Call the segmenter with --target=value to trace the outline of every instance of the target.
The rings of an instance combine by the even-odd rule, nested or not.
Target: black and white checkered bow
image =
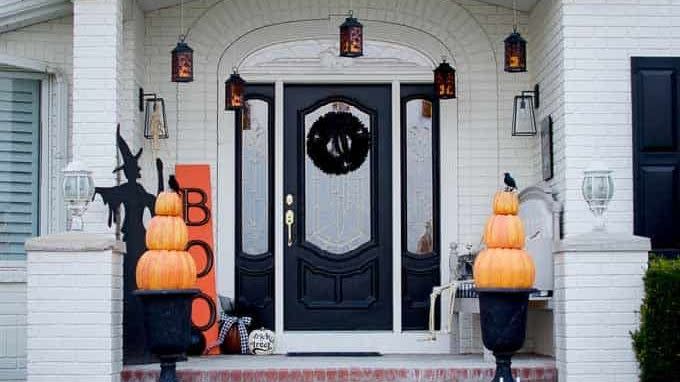
[[[247,327],[250,326],[252,319],[246,316],[242,317],[230,316],[223,312],[220,315],[220,319],[222,323],[217,340],[208,350],[209,350],[223,343],[229,331],[235,323],[237,327],[238,332],[239,330],[241,354],[248,354],[248,334]]]

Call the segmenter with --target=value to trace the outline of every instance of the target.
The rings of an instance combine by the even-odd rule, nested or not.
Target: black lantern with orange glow
[[[434,70],[434,83],[436,96],[440,99],[452,99],[456,98],[455,69],[444,59],[441,64]]]
[[[510,73],[525,72],[527,71],[526,58],[526,40],[515,30],[504,40],[505,50],[505,71]]]
[[[225,110],[238,110],[243,108],[244,102],[244,92],[246,83],[235,69],[234,72],[230,75],[229,79],[225,81]]]
[[[353,17],[353,12],[349,11],[348,16],[340,27],[340,56],[353,58],[363,56],[363,26],[357,19]]]
[[[193,82],[193,49],[188,46],[184,39],[184,36],[180,36],[179,40],[176,46],[172,51],[172,60],[171,58],[172,66],[172,82]]]

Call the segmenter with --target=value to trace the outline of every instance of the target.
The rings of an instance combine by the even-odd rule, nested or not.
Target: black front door
[[[391,94],[390,85],[290,85],[284,88],[284,249],[284,326],[286,330],[388,330],[392,328],[392,279]]]
[[[669,58],[659,57],[639,58],[632,58],[633,143],[634,151],[634,198],[635,234],[651,238],[654,252],[677,255],[680,250],[680,58]]]

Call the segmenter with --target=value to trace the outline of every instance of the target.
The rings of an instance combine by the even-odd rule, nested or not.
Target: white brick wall
[[[529,17],[529,41],[528,45],[529,57],[529,71],[531,78],[531,83],[538,83],[540,87],[540,106],[537,110],[536,117],[540,128],[540,122],[549,115],[553,118],[553,141],[554,151],[553,160],[554,176],[549,182],[553,189],[558,191],[558,197],[561,202],[564,198],[565,178],[565,168],[566,164],[564,144],[565,127],[564,110],[564,45],[562,33],[562,0],[545,0],[537,2]],[[535,158],[539,178],[542,180],[540,147]]]
[[[583,169],[591,162],[593,146],[599,147],[600,155],[614,171],[616,192],[609,209],[609,226],[612,231],[633,232],[632,124],[630,87],[630,56],[680,56],[680,3],[672,1],[642,0],[563,0],[564,63],[564,116],[566,127],[564,138],[564,147],[566,160],[565,177],[565,227],[567,234],[588,231],[592,225],[591,215],[581,197],[580,190]]]
[[[122,365],[122,271],[123,257],[113,239],[108,236],[79,233],[68,233],[29,240],[27,245],[28,255],[27,267],[28,279],[27,296],[28,352],[27,373],[29,382],[63,380],[88,382],[93,381],[119,382]]]
[[[555,289],[554,293],[556,338],[556,361],[560,381],[578,382],[601,381],[638,381],[638,367],[632,347],[630,332],[636,330],[639,324],[638,314],[644,293],[643,275],[647,266],[647,252],[650,246],[649,240],[620,234],[591,233],[580,235],[572,235],[563,242],[555,254]]]
[[[123,55],[122,44],[123,29],[122,24],[123,0],[96,1],[92,0],[76,0],[74,6],[73,75],[74,79],[73,94],[73,156],[84,161],[92,172],[98,186],[113,186],[117,178],[110,171],[117,166],[117,152],[115,136],[116,125],[122,116],[119,102],[122,100],[121,80]],[[108,209],[101,203],[93,203],[84,217],[86,229],[92,232],[112,233],[112,230],[106,227]]]
[[[26,377],[26,273],[24,261],[2,261],[0,265],[0,381],[24,381]]]

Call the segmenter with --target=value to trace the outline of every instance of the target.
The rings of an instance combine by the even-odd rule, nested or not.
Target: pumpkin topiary
[[[484,233],[484,237],[487,247],[492,248],[503,248],[520,249],[524,247],[525,239],[524,229],[521,219],[515,215],[492,215],[488,220]]]
[[[525,250],[519,249],[488,248],[479,253],[475,261],[473,271],[475,276],[474,280],[477,288],[531,288],[535,280],[535,269],[533,259]]]
[[[154,210],[156,215],[165,216],[178,216],[178,217],[182,215],[182,201],[179,195],[175,192],[160,192],[157,197],[155,204]]]
[[[493,201],[493,213],[499,215],[517,215],[519,208],[519,198],[516,192],[508,191],[500,191],[495,194]]]
[[[525,236],[522,220],[517,216],[519,201],[516,191],[502,191],[495,194],[493,202],[494,215],[489,218],[484,231],[484,242],[488,248],[479,253],[475,260],[473,271],[474,281],[477,288],[525,289],[532,287],[535,280],[535,267],[532,257],[524,250]]]
[[[181,289],[194,288],[196,281],[196,267],[192,257],[187,251],[157,250],[149,250],[139,259],[136,269],[136,280],[138,288],[144,290],[173,289]]]
[[[186,250],[189,239],[188,228],[182,217],[182,200],[177,192],[161,192],[157,197],[154,210],[156,215],[150,220],[145,239],[146,245],[148,249],[139,260],[136,267],[136,281],[138,289],[147,290],[172,289],[187,289],[195,287],[197,276],[196,267],[193,257]]]
[[[185,250],[189,239],[188,233],[188,229],[182,218],[175,216],[155,216],[149,223],[146,235],[146,245],[149,250]]]

